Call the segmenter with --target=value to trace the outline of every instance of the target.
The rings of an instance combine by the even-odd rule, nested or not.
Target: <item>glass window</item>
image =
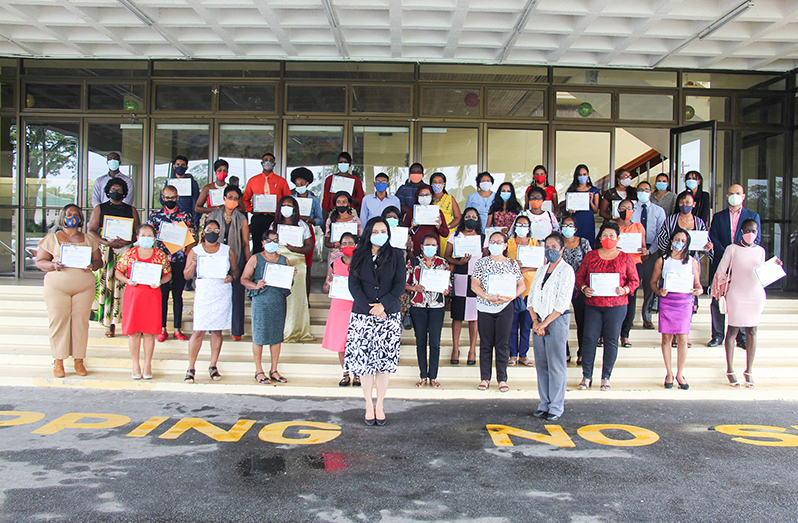
[[[409,114],[411,111],[411,87],[407,86],[353,86],[352,91],[352,113],[392,113]]]
[[[545,100],[545,90],[500,89],[487,89],[487,117],[515,118],[531,118],[544,116]]]
[[[16,173],[17,163],[17,132],[16,119],[13,117],[2,117],[0,120],[0,205],[16,205],[18,201],[18,189]]]
[[[38,243],[48,234],[57,230],[57,222],[60,213],[63,206],[59,207],[31,208],[22,210],[22,214],[24,218],[22,232],[24,239],[22,254],[24,258],[23,273],[27,276],[38,278],[43,278],[43,273],[35,265],[35,259],[38,248]],[[89,215],[84,209],[84,215],[88,221]]]
[[[306,167],[314,173],[314,180],[309,190],[321,200],[323,196],[322,192],[324,180],[327,176],[333,173],[334,167],[337,163],[338,154],[344,149],[343,133],[344,129],[342,125],[288,125],[286,140],[286,178],[290,180],[291,171],[295,168],[301,166]]]
[[[425,168],[425,179],[429,180],[429,175],[435,172],[443,172],[447,178],[447,192],[464,207],[468,195],[476,191],[476,178],[478,167],[478,152],[479,144],[477,128],[431,127],[423,127],[422,132],[422,162]]]
[[[527,83],[548,83],[548,71],[546,66],[517,66],[495,65],[468,65],[446,64],[420,64],[419,69],[419,79],[424,80],[455,81],[498,82]]]
[[[147,110],[144,100],[145,96],[145,85],[139,85],[95,84],[90,84],[88,88],[89,92],[89,110],[107,110],[137,112],[143,112]]]
[[[15,99],[14,95],[17,75],[17,69],[14,60],[6,60],[0,59],[0,108],[7,109],[11,109],[15,107]]]
[[[396,189],[406,181],[408,174],[409,146],[410,128],[405,126],[354,126],[352,155],[356,169],[362,172],[362,179],[366,195],[374,191],[374,177],[378,174],[383,172],[389,175],[390,187],[389,192],[395,193]]]
[[[525,189],[532,183],[534,167],[543,163],[543,142],[544,132],[540,130],[488,129],[488,146],[487,169],[494,177],[497,183],[508,181],[513,183],[519,200],[523,205],[523,197]]]
[[[26,96],[25,107],[28,109],[72,109],[79,110],[81,107],[81,84],[34,84],[28,83],[26,86]]]
[[[154,176],[154,185],[152,206],[160,209],[160,191],[164,186],[167,180],[172,174],[173,159],[179,154],[188,158],[188,173],[192,175],[201,187],[209,181],[209,125],[201,123],[183,124],[160,123],[155,125]]]
[[[555,184],[558,194],[562,195],[566,193],[573,180],[573,174],[577,164],[584,164],[588,166],[591,182],[603,192],[611,185],[610,174],[610,133],[601,131],[556,131],[555,141]]]
[[[637,94],[621,93],[619,96],[619,119],[624,120],[663,121],[673,121],[674,108],[673,107],[674,96],[663,94]]]
[[[346,87],[333,85],[329,86],[315,85],[290,85],[288,91],[287,112],[291,113],[295,112],[334,113],[341,113],[345,112],[346,102]]]
[[[135,193],[134,206],[140,208],[143,201],[142,197],[144,186],[142,174],[143,170],[143,124],[127,123],[89,123],[87,128],[88,156],[88,182],[86,188],[86,207],[93,207],[92,197],[95,181],[108,173],[107,160],[107,155],[114,151],[121,156],[120,172],[133,180]]]
[[[784,267],[788,274],[798,274],[798,154],[794,153],[792,158],[793,164],[793,177],[789,181],[791,202],[790,207],[791,212],[789,228],[789,255],[790,265]],[[788,288],[793,291],[798,289],[798,278],[786,278]],[[793,133],[793,150],[798,152],[798,133]]]
[[[782,98],[745,98],[741,97],[738,101],[741,122],[755,124],[782,124]]]
[[[426,115],[445,116],[480,116],[481,112],[481,97],[479,88],[436,88],[428,87],[423,89],[422,94],[422,114]]]
[[[219,111],[243,111],[276,112],[276,85],[260,85],[244,86],[220,85],[219,104]]]
[[[78,149],[79,123],[27,123],[26,128],[26,162],[24,173],[26,186],[24,205],[31,207],[51,207],[60,208],[67,204],[76,202],[79,148]]]
[[[615,69],[584,69],[555,67],[553,73],[553,82],[559,84],[596,85],[630,86],[649,87],[677,87],[677,73],[673,71],[639,71]]]
[[[169,111],[212,111],[212,89],[211,85],[155,85],[155,109]]]
[[[748,90],[752,89],[771,90],[784,90],[786,87],[786,75],[762,74],[744,74],[722,73],[682,72],[682,86],[687,87],[721,89],[739,89]]]
[[[287,61],[285,65],[285,78],[319,78],[342,79],[355,79],[362,80],[367,79],[384,80],[413,80],[415,74],[414,63],[377,63],[355,62],[301,62]]]
[[[17,227],[18,213],[16,209],[4,208],[0,210],[0,276],[16,276],[16,254],[15,250],[17,246]],[[36,249],[32,249],[30,253],[25,252],[25,258],[33,258],[32,254]]]
[[[243,78],[256,78],[279,77],[280,73],[280,62],[274,61],[224,61],[202,60],[163,60],[153,62],[153,76],[160,77],[195,77],[199,78],[220,77]]]
[[[575,118],[607,119],[612,117],[611,106],[611,93],[605,93],[581,92],[565,91],[558,91],[556,97],[556,117]]]
[[[243,189],[250,178],[262,172],[261,159],[266,152],[274,153],[275,139],[274,125],[242,124],[219,124],[219,157],[229,162],[229,176],[238,177],[239,181],[238,185]]]
[[[720,96],[687,96],[684,117],[686,123],[695,123],[713,120],[721,122],[728,122],[731,118],[731,98]]]
[[[622,128],[616,126],[614,146],[615,155],[614,162],[616,171],[620,168],[625,168],[631,171],[634,185],[642,181],[649,181],[653,186],[656,176],[661,173],[669,174],[670,136],[670,129],[659,129],[632,127]]]
[[[147,76],[149,71],[149,63],[145,60],[57,60],[23,59],[23,74],[32,76],[96,77],[142,78]]]
[[[740,173],[743,187],[746,194],[745,207],[758,213],[763,220],[782,219],[783,203],[783,188],[784,178],[781,174],[785,172],[784,137],[783,133],[754,132],[741,132],[741,144]],[[769,248],[765,247],[769,254],[773,251]]]

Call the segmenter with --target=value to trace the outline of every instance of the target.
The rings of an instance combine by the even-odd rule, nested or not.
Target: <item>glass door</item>
[[[685,190],[684,178],[687,172],[698,171],[703,179],[702,189],[710,193],[711,206],[714,210],[717,163],[717,153],[718,141],[717,120],[710,121],[671,129],[671,186],[677,194]]]

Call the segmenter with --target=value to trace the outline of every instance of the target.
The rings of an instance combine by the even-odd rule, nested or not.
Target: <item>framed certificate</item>
[[[522,267],[533,268],[537,268],[542,267],[545,263],[545,248],[542,246],[529,246],[519,245],[517,252],[517,260],[521,265]]]
[[[188,228],[174,223],[165,222],[161,224],[157,239],[162,242],[180,246],[181,249],[186,243],[186,239],[189,232]]]
[[[209,191],[210,202],[212,207],[216,207],[224,205],[224,195],[223,193],[224,189],[214,189]]]
[[[120,238],[127,241],[132,240],[133,220],[132,218],[117,217],[111,216],[105,216],[104,218],[102,227],[103,233],[102,237],[105,239],[113,239]]]
[[[299,208],[300,216],[307,217],[311,216],[312,210],[313,202],[312,198],[306,197],[295,197]]]
[[[199,255],[197,258],[197,277],[201,279],[223,279],[228,276],[229,266],[229,260],[227,257],[210,255]]]
[[[304,243],[304,229],[300,226],[281,225],[278,225],[278,233],[279,243],[285,245],[290,245],[296,247],[301,247]]]
[[[132,265],[130,280],[138,284],[147,285],[160,285],[162,275],[163,265],[159,264],[149,263],[134,261]]]
[[[357,235],[358,233],[358,224],[353,221],[348,222],[335,223],[331,224],[331,231],[330,242],[339,242],[343,233],[348,232]]]
[[[59,262],[65,266],[70,268],[83,269],[87,268],[91,264],[92,258],[92,248],[89,246],[85,246],[61,244]]]
[[[690,239],[690,251],[703,251],[705,246],[709,243],[709,235],[708,231],[686,231]]]
[[[351,196],[353,192],[355,184],[355,178],[352,178],[343,176],[335,175],[331,184],[330,189],[330,193],[336,193],[340,191],[346,191]]]
[[[168,185],[175,187],[178,193],[178,196],[192,196],[192,178],[172,178],[168,180]]]
[[[590,211],[590,201],[591,193],[587,192],[568,192],[566,195],[566,210],[579,211]]]
[[[453,257],[457,258],[461,258],[468,254],[472,255],[472,257],[481,257],[482,253],[481,235],[475,235],[473,236],[456,236],[453,240]]]
[[[277,201],[276,195],[270,194],[257,194],[253,196],[253,212],[266,213],[273,213],[276,211]]]
[[[426,292],[439,293],[443,293],[449,288],[451,274],[450,271],[441,269],[422,268],[421,274],[420,285],[423,286]]]
[[[617,247],[620,251],[630,254],[639,253],[639,251],[643,245],[642,233],[621,233],[619,236]]]
[[[440,209],[439,205],[415,205],[413,212],[413,220],[418,225],[430,225],[437,226],[437,221],[440,217]]]
[[[330,286],[329,297],[331,298],[349,301],[353,301],[353,298],[349,290],[348,284],[349,280],[348,276],[334,275]]]
[[[264,272],[264,282],[269,286],[287,289],[291,289],[293,284],[294,272],[294,267],[290,266],[271,263],[268,263]]]
[[[409,235],[409,229],[410,228],[406,227],[397,226],[390,229],[391,235],[390,242],[392,247],[404,250],[406,249],[406,247]]]
[[[761,265],[757,266],[754,270],[757,277],[762,287],[766,287],[771,284],[786,276],[786,273],[781,265],[776,263],[777,257],[773,257]]]
[[[618,296],[617,292],[617,288],[620,287],[620,274],[616,273],[592,273],[590,276],[590,286],[593,290],[593,296],[604,296],[602,297]]]
[[[676,272],[666,272],[664,275],[664,287],[668,292],[689,294],[693,292],[694,282],[694,277],[692,271]],[[688,264],[687,267],[691,268],[692,264]]]
[[[511,298],[516,298],[516,279],[514,275],[510,274],[489,274],[488,279],[487,294],[492,295],[496,295]]]

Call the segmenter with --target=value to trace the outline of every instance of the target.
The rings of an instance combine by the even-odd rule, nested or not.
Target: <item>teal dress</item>
[[[286,297],[290,294],[290,290],[266,285],[263,289],[253,290],[248,290],[248,296],[251,301],[252,333],[253,343],[257,345],[275,345],[283,342],[283,333],[286,315]],[[251,281],[256,282],[262,279],[268,263],[260,253],[256,254],[257,262]],[[280,255],[277,263],[281,265],[288,265],[287,260],[284,256]]]

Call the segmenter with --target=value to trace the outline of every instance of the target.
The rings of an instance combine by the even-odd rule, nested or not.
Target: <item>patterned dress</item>
[[[147,285],[137,285],[133,286],[127,285],[124,291],[124,297],[122,307],[122,334],[127,335],[138,333],[153,334],[158,335],[161,331],[162,318],[161,301],[161,292],[160,287],[154,289]],[[139,247],[133,247],[122,254],[116,266],[116,270],[124,274],[129,279],[131,275],[134,262],[139,262],[162,265],[162,275],[170,274],[171,268],[166,256],[163,252],[157,249],[153,249],[153,254],[148,258],[141,258]]]
[[[107,327],[119,323],[122,317],[122,297],[126,286],[115,278],[115,269],[120,256],[124,253],[126,248],[115,250],[101,244],[100,249],[104,266],[94,273],[96,278],[96,292],[95,299],[92,309],[92,320],[97,321]],[[127,218],[133,218],[133,208],[126,203],[114,204],[109,201],[99,205],[100,217],[100,228],[102,226],[105,216],[111,216]],[[99,233],[102,235],[102,228]]]

